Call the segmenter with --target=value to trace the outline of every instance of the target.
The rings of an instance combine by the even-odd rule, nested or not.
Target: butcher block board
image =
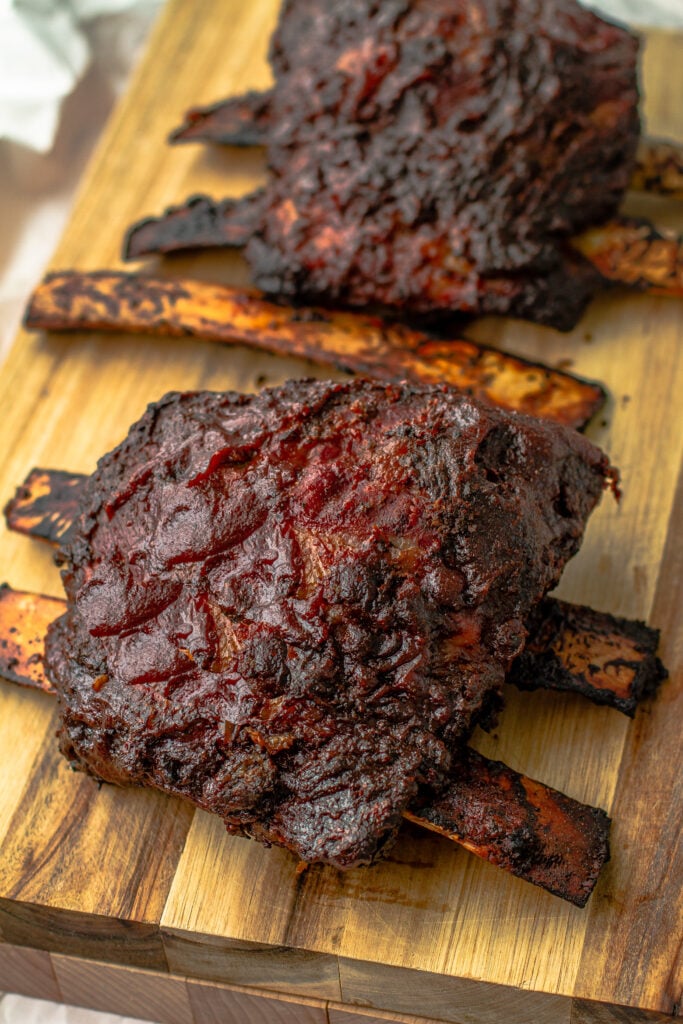
[[[317,865],[300,874],[290,853],[226,835],[219,820],[154,792],[117,790],[71,772],[56,750],[54,701],[44,694],[0,686],[0,940],[0,963],[41,964],[62,997],[69,998],[74,963],[119,993],[164,981],[184,991],[211,983],[270,991],[272,1005],[296,1010],[295,1021],[322,1006],[325,1020],[434,1019],[471,1024],[557,1024],[658,1019],[682,1014],[681,912],[682,852],[680,842],[683,697],[683,302],[615,292],[597,299],[572,335],[491,318],[470,328],[476,337],[604,381],[612,395],[607,409],[588,430],[622,471],[624,495],[619,505],[607,495],[560,587],[561,596],[658,625],[671,679],[633,721],[570,696],[510,692],[496,736],[479,738],[483,751],[611,813],[613,854],[586,909],[579,910],[492,867],[439,837],[407,827],[384,864],[343,873]],[[202,4],[169,0],[133,83],[98,147],[53,267],[118,267],[121,239],[127,224],[196,192],[239,195],[264,179],[263,153],[164,144],[186,107],[268,84],[267,43],[277,15],[278,0],[203,0]],[[173,389],[253,389],[294,376],[321,374],[308,364],[201,342],[98,335],[64,337],[21,333],[0,372],[0,406],[3,418],[0,493],[3,502],[34,465],[90,472],[100,454],[114,446],[150,401]],[[683,138],[683,37],[650,35],[643,63],[649,131]],[[0,577],[15,587],[61,595],[60,577],[47,547],[4,531],[0,548]],[[238,254],[163,261],[155,270],[241,284],[250,280]],[[648,213],[683,230],[682,207],[651,200]],[[213,1020],[183,1000],[173,1020]]]

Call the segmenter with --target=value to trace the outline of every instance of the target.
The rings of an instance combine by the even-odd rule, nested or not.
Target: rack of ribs
[[[616,212],[628,187],[657,188],[673,196],[681,192],[681,161],[674,147],[650,146],[639,149],[636,37],[569,0],[509,0],[379,4],[366,0],[327,5],[317,0],[286,0],[270,49],[275,87],[189,113],[187,124],[173,134],[173,142],[212,138],[242,145],[265,143],[269,174],[265,188],[239,199],[217,201],[198,195],[158,218],[145,218],[129,230],[123,251],[128,258],[207,246],[243,246],[256,284],[267,293],[301,301],[388,309],[410,315],[503,313],[570,330],[597,289],[613,284],[683,295],[683,247],[679,238],[643,222],[619,219]]]
[[[606,486],[616,490],[616,474],[600,451],[572,429],[488,408],[445,387],[297,381],[255,395],[174,393],[152,407],[89,478],[63,479],[65,497],[56,525],[67,600],[64,613],[47,628],[44,667],[61,706],[60,748],[73,766],[112,784],[153,786],[220,815],[229,831],[287,847],[303,860],[345,867],[372,861],[388,849],[404,816],[453,836],[477,853],[581,906],[586,902],[607,854],[607,817],[479,755],[467,746],[474,727],[490,727],[501,704],[502,685],[524,646],[533,613],[548,623],[541,603],[580,544],[586,521]],[[21,491],[6,511],[18,529],[26,494]],[[663,675],[654,657],[654,683]],[[27,527],[36,533],[40,512]]]

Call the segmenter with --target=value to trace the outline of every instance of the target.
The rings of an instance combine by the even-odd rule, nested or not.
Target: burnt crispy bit
[[[637,153],[636,167],[630,187],[635,190],[670,196],[679,199],[683,199],[683,149],[680,144],[668,140],[646,139],[640,143]]]
[[[43,595],[16,591],[3,582],[0,586],[0,675],[21,685],[42,689],[46,692],[54,692],[54,687],[45,674],[44,661],[44,639],[48,626],[64,609],[64,601]]]
[[[246,146],[265,145],[271,125],[270,105],[272,96],[271,91],[258,92],[252,90],[241,96],[217,102],[209,106],[192,108],[185,114],[185,123],[170,134],[169,141],[173,144],[201,141],[206,141],[237,146]]]
[[[551,689],[580,692],[595,703],[610,705],[632,717],[640,701],[654,694],[668,674],[656,654],[659,643],[659,631],[640,622],[616,617],[609,614],[547,598],[538,605],[528,623],[529,639],[525,649],[513,663],[508,680],[522,690]]]
[[[472,750],[466,750],[454,769],[449,787],[436,798],[424,803],[417,799],[406,818],[453,838],[479,856],[581,907],[585,905],[594,887],[601,868],[609,858],[609,818],[601,809],[581,804],[550,788],[515,772],[502,763],[488,760]]]
[[[152,253],[169,253],[207,247],[243,248],[257,228],[263,213],[264,193],[260,190],[242,199],[227,199],[217,202],[204,195],[194,195],[180,206],[168,208],[161,218],[146,218],[133,226],[126,235],[123,246],[125,259],[136,259]]]
[[[9,529],[40,539],[52,544],[57,544],[64,539],[78,513],[81,491],[85,478],[80,475],[57,470],[34,469],[7,504],[4,513]]]
[[[636,290],[671,296],[683,296],[683,238],[671,230],[660,231],[647,221],[634,219],[618,218],[603,225],[590,229],[572,240],[572,247],[582,254],[600,274],[604,282]]]
[[[509,664],[525,642],[524,622],[579,545],[587,516],[614,475],[601,453],[574,431],[480,406],[444,388],[352,383],[296,382],[257,395],[172,394],[150,408],[119,448],[103,459],[84,487],[80,516],[61,551],[69,610],[47,632],[47,666],[62,702],[61,746],[71,763],[107,781],[155,786],[221,815],[230,830],[288,846],[304,860],[347,866],[372,860],[389,840],[418,789],[440,792],[473,725],[492,721]]]

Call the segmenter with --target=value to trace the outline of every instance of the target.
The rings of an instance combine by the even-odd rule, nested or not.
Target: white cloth
[[[136,1019],[74,1007],[59,1005],[10,994],[0,997],[0,1024],[145,1024]]]
[[[48,152],[52,147],[56,135],[62,101],[70,94],[85,72],[92,58],[92,48],[88,32],[88,23],[103,16],[119,15],[123,11],[136,7],[158,7],[158,0],[103,0],[0,0],[0,139],[7,139],[40,152]]]
[[[0,0],[0,223],[4,228],[0,249],[0,364],[9,348],[30,291],[42,273],[67,220],[71,200],[89,154],[116,96],[120,94],[163,0]]]
[[[638,27],[655,26],[683,28],[683,0],[579,0],[586,6],[593,8],[607,17],[623,21]]]

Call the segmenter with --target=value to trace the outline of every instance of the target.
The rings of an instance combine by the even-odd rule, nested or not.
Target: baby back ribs
[[[67,612],[47,631],[46,667],[62,704],[61,747],[73,765],[109,782],[150,785],[184,797],[222,817],[229,830],[288,847],[303,859],[345,867],[372,860],[393,836],[408,805],[446,788],[474,725],[492,721],[510,662],[524,646],[526,621],[580,543],[586,519],[614,474],[603,455],[575,431],[491,409],[444,388],[377,384],[359,380],[341,384],[297,382],[256,395],[173,394],[150,408],[119,448],[105,457],[83,487],[78,519],[63,539]]]
[[[271,48],[275,86],[271,93],[246,97],[244,106],[257,122],[267,123],[269,178],[264,194],[244,199],[247,221],[260,211],[260,221],[245,250],[257,284],[267,292],[361,306],[371,304],[417,313],[455,310],[512,314],[566,328],[574,324],[601,278],[569,244],[570,237],[611,218],[633,173],[639,129],[635,37],[568,0],[348,0],[333,5],[314,0],[286,0]]]

